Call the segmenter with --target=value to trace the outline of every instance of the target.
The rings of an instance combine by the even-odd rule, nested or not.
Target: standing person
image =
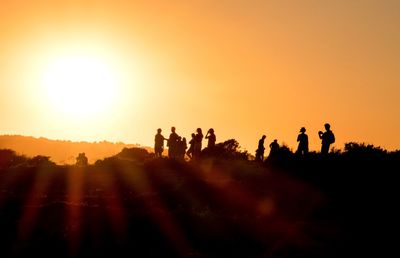
[[[183,137],[182,140],[179,141],[179,151],[178,156],[180,160],[184,160],[185,155],[187,147],[187,142],[185,137]]]
[[[328,123],[327,122],[324,126],[326,130],[325,132],[320,131],[318,132],[319,138],[322,140],[321,145],[322,143],[321,150],[321,154],[323,154],[325,155],[329,153],[329,149],[331,144],[335,142],[335,137],[333,133],[330,129],[330,124]]]
[[[309,148],[308,136],[309,135],[305,134],[306,130],[305,127],[303,127],[300,129],[300,133],[297,138],[297,142],[299,142],[297,151],[296,152],[296,153],[301,155],[304,154],[304,155],[308,154]]]
[[[158,129],[157,130],[157,134],[155,136],[155,142],[154,149],[156,158],[157,157],[162,157],[162,153],[164,149],[164,140],[168,140],[161,134],[162,130],[160,128]]]
[[[216,134],[215,136],[213,128],[210,128],[207,133],[205,137],[205,139],[208,139],[208,143],[207,147],[210,149],[214,147],[215,147],[216,139]]]
[[[258,147],[256,151],[256,153],[255,160],[258,161],[263,161],[264,157],[264,151],[265,149],[264,144],[266,137],[266,135],[263,135],[261,139],[260,139],[258,143]]]
[[[179,137],[180,136],[176,133],[176,129],[175,127],[171,127],[171,133],[167,143],[168,147],[169,147],[168,152],[168,157],[171,158],[175,158],[177,155],[177,148]]]
[[[191,160],[193,157],[195,142],[195,134],[193,133],[192,132],[191,137],[192,137],[190,141],[189,142],[190,147],[189,148],[186,154],[188,155]]]
[[[197,134],[195,136],[195,142],[193,156],[195,157],[199,157],[202,149],[202,141],[203,137],[202,130],[201,128],[197,128]]]
[[[82,166],[87,166],[88,164],[88,159],[85,154],[86,153],[79,153],[78,157],[76,159],[76,165],[79,166],[84,167]]]
[[[269,157],[273,157],[276,156],[277,152],[278,152],[280,147],[277,141],[277,139],[276,139],[269,145],[270,147],[270,152]]]

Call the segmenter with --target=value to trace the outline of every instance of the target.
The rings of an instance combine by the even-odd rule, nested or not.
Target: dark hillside
[[[183,162],[165,159],[152,159],[150,155],[146,157],[144,152],[127,149],[118,155],[87,167],[59,166],[43,161],[36,164],[12,165],[3,165],[0,170],[0,229],[2,257],[135,257],[354,257],[367,254],[384,255],[394,251],[394,239],[390,234],[396,220],[393,212],[397,193],[394,178],[398,171],[399,153],[366,154],[351,150],[323,157],[311,153],[307,158],[288,155],[261,163],[240,159],[207,157],[196,162]]]

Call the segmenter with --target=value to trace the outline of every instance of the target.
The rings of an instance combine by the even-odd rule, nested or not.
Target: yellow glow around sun
[[[102,113],[110,109],[117,95],[118,79],[112,69],[108,66],[106,61],[96,57],[90,56],[66,56],[55,60],[49,64],[44,74],[43,81],[50,101],[55,109],[72,116],[81,117],[85,117]]]

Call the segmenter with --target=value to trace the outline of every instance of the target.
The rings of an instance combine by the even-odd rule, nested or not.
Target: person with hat
[[[306,133],[305,135],[306,129],[307,128],[303,127],[300,129],[300,133],[297,138],[297,142],[299,142],[298,147],[296,153],[301,155],[305,155],[308,153],[309,149],[308,135]]]

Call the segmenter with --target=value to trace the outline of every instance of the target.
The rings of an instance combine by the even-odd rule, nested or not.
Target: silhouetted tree
[[[15,151],[7,149],[1,149],[0,152],[0,168],[4,168],[21,165],[26,164],[26,163],[28,160],[28,158],[24,156],[20,155],[17,155]]]

